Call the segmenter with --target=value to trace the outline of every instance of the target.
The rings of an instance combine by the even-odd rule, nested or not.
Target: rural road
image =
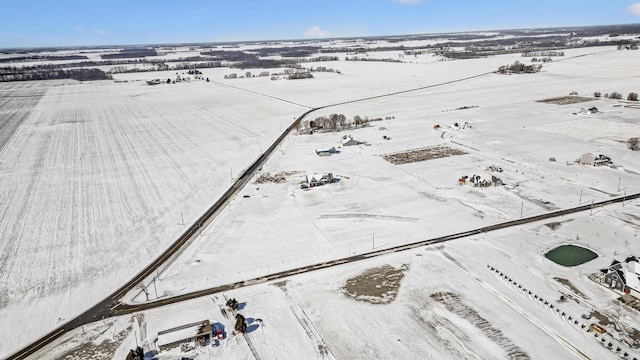
[[[494,72],[487,72],[481,74],[430,85],[327,105],[310,109],[298,117],[275,141],[266,151],[243,172],[210,208],[161,254],[146,267],[101,302],[9,357],[16,360],[25,359],[66,333],[81,326],[104,318],[129,314],[139,311],[150,309],[224,291],[257,284],[330,267],[363,260],[395,252],[405,251],[419,247],[436,244],[478,234],[588,210],[593,206],[599,207],[639,198],[640,193],[586,205],[492,225],[459,233],[397,246],[308,266],[301,267],[256,278],[181,295],[143,304],[129,305],[120,302],[122,297],[182,250],[189,241],[200,233],[201,228],[205,227],[225,206],[233,196],[249,182],[253,175],[265,162],[290,133],[297,128],[299,123],[310,113],[325,108],[352,103],[360,102],[438,87],[490,75]],[[237,89],[291,103],[287,100],[238,88]]]

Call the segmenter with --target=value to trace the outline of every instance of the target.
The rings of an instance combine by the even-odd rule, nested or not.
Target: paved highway
[[[342,264],[360,261],[392,253],[410,250],[416,248],[440,243],[538,221],[550,219],[609,205],[640,198],[640,193],[626,196],[547,213],[513,220],[444,236],[372,251],[361,254],[275,273],[239,282],[232,283],[147,303],[131,305],[118,302],[119,297],[142,281],[151,271],[142,271],[136,279],[120,289],[111,296],[76,318],[42,338],[21,352],[14,355],[11,359],[23,359],[57,338],[65,332],[70,331],[82,325],[108,317],[125,315],[141,311],[155,308],[242,287],[250,286],[289,277],[295,275],[328,268]],[[191,236],[192,232],[186,231],[185,236]],[[158,259],[166,259],[164,254]],[[162,263],[153,262],[158,266]]]
[[[236,180],[210,208],[158,257],[129,281],[105,299],[74,319],[61,326],[12,356],[8,359],[24,359],[69,331],[88,323],[119,314],[115,309],[120,305],[119,300],[128,292],[133,289],[157,269],[179,252],[188,241],[198,234],[200,229],[206,225],[228,202],[236,192],[245,186],[257,169],[261,167],[282,141],[295,129],[305,116],[319,108],[309,110],[298,117],[257,160],[252,163]]]
[[[361,254],[292,269],[238,282],[192,292],[156,301],[133,305],[121,304],[111,310],[110,316],[124,315],[143,310],[151,309],[229,290],[258,284],[285,278],[295,275],[328,268],[334,266],[368,259],[396,252],[406,251],[420,247],[441,243],[453,240],[525,224],[543,220],[551,219],[566,215],[589,210],[593,208],[600,207],[639,198],[640,193],[624,197],[620,197],[596,203],[576,207],[509,221],[458,233],[377,250],[372,251]]]
[[[258,159],[249,166],[210,208],[157,258],[127,282],[102,301],[75,318],[54,330],[18,352],[10,356],[9,359],[21,360],[26,358],[66,333],[85,324],[109,317],[128,314],[138,311],[153,308],[223,291],[270,281],[306,272],[318,270],[350,262],[358,261],[390,253],[412,249],[417,247],[439,243],[473,235],[519,225],[526,223],[591,209],[591,204],[532,217],[510,221],[469,231],[370,252],[345,258],[285,271],[257,278],[182,295],[140,305],[126,305],[119,302],[121,298],[178,253],[196,234],[221,211],[235,193],[246,185],[254,174],[272,154],[278,146],[299,124],[310,113],[325,108],[351,103],[359,102],[432,88],[465,81],[493,74],[489,72],[476,75],[431,85],[322,106],[308,110],[297,118]],[[622,197],[594,204],[594,206],[603,206],[622,201]],[[639,198],[640,194],[626,196],[627,200]],[[280,100],[290,102],[286,100],[268,96]]]

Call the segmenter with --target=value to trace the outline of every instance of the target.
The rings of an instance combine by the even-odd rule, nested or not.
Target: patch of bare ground
[[[597,320],[599,324],[603,326],[612,325],[616,332],[622,336],[622,341],[634,349],[640,348],[640,330],[627,326],[623,323],[611,318],[609,315],[594,310],[590,315]],[[627,305],[631,302],[635,300],[638,305],[634,307],[636,310],[640,310],[640,301],[627,294],[617,299]]]
[[[288,280],[282,280],[284,281],[280,281],[276,282],[270,284],[277,287],[280,289],[285,293],[287,293],[287,288]]]
[[[383,158],[393,164],[398,165],[410,163],[419,162],[459,155],[469,154],[464,151],[443,145],[438,145],[436,146],[410,150],[389,154],[382,155]]]
[[[618,217],[619,220],[632,226],[636,228],[640,229],[640,217],[637,216],[633,214],[623,212],[622,215],[628,216],[625,218],[622,216]]]
[[[254,184],[275,183],[279,184],[286,183],[287,177],[301,173],[301,171],[297,171],[281,171],[273,174],[267,173],[263,173],[258,176],[254,182]]]
[[[554,281],[555,280],[571,290],[572,291],[577,295],[583,298],[588,300],[589,298],[572,284],[568,279],[566,279],[558,277],[554,277]]]
[[[537,102],[550,104],[561,105],[566,105],[579,103],[591,101],[596,100],[595,98],[575,96],[562,96],[560,97],[556,97],[539,100]]]
[[[561,227],[563,223],[573,221],[573,219],[568,219],[570,220],[554,222],[543,224],[552,230],[555,230]]]
[[[640,299],[634,297],[628,294],[626,294],[617,299],[621,302],[636,310],[640,311]]]
[[[114,327],[114,323],[108,323],[103,327],[101,327],[97,333],[89,335],[89,337],[84,339],[80,344],[58,357],[59,359],[72,360],[92,360],[111,359],[116,350],[118,349],[127,336],[132,330],[132,325],[131,325],[119,332],[115,332]],[[114,331],[112,335],[107,332]]]
[[[347,280],[345,285],[341,290],[348,296],[357,301],[361,301],[368,302],[372,304],[388,304],[392,302],[396,299],[401,282],[410,266],[406,264],[397,268],[387,265],[367,270],[360,274]]]
[[[614,323],[609,317],[609,316],[603,314],[597,311],[593,311],[591,314],[591,316],[597,319],[600,324],[604,326],[612,324],[614,324]]]
[[[451,292],[438,292],[431,294],[431,298],[437,302],[443,304],[447,310],[467,320],[484,334],[498,345],[504,349],[509,359],[530,359],[529,355],[515,344],[499,329],[493,327],[491,323],[479,315],[473,308],[469,307],[459,295]]]

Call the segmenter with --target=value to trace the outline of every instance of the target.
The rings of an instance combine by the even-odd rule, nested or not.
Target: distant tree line
[[[509,65],[504,65],[499,67],[497,73],[506,74],[532,73],[540,72],[542,65],[538,64],[534,65],[526,65],[516,60],[513,64]]]
[[[361,61],[382,62],[391,62],[400,63],[403,61],[396,59],[388,58],[380,59],[382,58],[378,58],[360,57],[354,56],[350,58],[349,57],[345,57],[345,61]]]
[[[545,50],[547,51],[528,51],[523,53],[521,57],[544,57],[561,56],[565,56],[565,52],[561,51]]]
[[[617,48],[619,50],[638,50],[638,45],[637,43],[633,43],[631,44],[619,44]]]
[[[123,49],[116,53],[110,53],[102,54],[101,57],[103,59],[111,59],[132,58],[142,58],[150,56],[157,56],[158,54],[155,48],[134,48],[132,49]]]
[[[269,47],[256,49],[252,49],[251,52],[255,53],[260,56],[270,56],[295,57],[308,57],[321,51],[321,46],[297,46],[295,47]]]
[[[324,55],[326,56],[320,56],[309,58],[296,58],[295,61],[296,63],[311,62],[315,62],[334,61],[338,61],[340,57],[336,56],[328,56]]]
[[[610,93],[605,93],[603,96],[602,93],[598,91],[597,91],[593,93],[594,97],[598,98],[602,97],[606,98],[619,100],[623,99],[623,95],[620,93],[615,91]],[[638,93],[630,92],[627,97],[627,101],[639,101],[639,97]]]
[[[290,74],[288,78],[290,80],[300,79],[304,79],[313,78],[313,76],[311,73],[304,71],[302,72],[295,72]]]
[[[121,65],[116,66],[110,69],[107,73],[127,73],[150,72],[158,71],[179,70],[186,70],[200,68],[214,68],[223,66],[220,61],[210,61],[206,62],[200,62],[178,63],[171,65],[165,63],[159,62],[149,62],[150,66],[141,68],[135,67],[129,67]]]
[[[325,131],[338,131],[354,127],[363,127],[368,126],[371,121],[383,121],[382,117],[370,119],[368,116],[362,117],[359,115],[354,115],[353,118],[349,118],[343,114],[335,114],[335,113],[328,116],[321,116],[311,120],[304,120],[298,124],[298,131],[305,129],[314,129],[316,130],[321,129]],[[386,120],[394,119],[396,117],[388,116],[387,115]]]
[[[223,50],[212,50],[210,51],[206,51],[200,52],[201,55],[208,56],[212,57],[218,60],[223,60],[231,62],[236,62],[253,61],[258,60],[258,56],[256,54],[250,53],[244,51],[234,50],[227,51]]]
[[[34,66],[33,67],[9,68],[0,68],[0,82],[23,81],[61,79],[73,79],[81,81],[96,80],[104,80],[111,79],[111,76],[99,69],[94,68],[86,69],[71,69],[67,70],[59,69],[45,69]]]
[[[16,62],[39,61],[43,60],[46,61],[50,61],[73,60],[79,60],[88,59],[88,57],[83,55],[48,55],[44,56],[40,55],[34,55],[30,56],[20,56],[14,57],[0,58],[0,63]]]

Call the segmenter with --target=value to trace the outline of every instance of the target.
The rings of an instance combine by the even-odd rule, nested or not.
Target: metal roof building
[[[196,342],[201,340],[203,343],[211,340],[212,332],[211,325],[209,320],[205,320],[189,324],[188,324],[158,332],[158,338],[156,343],[160,350],[160,351],[170,349],[178,346],[183,343]]]

